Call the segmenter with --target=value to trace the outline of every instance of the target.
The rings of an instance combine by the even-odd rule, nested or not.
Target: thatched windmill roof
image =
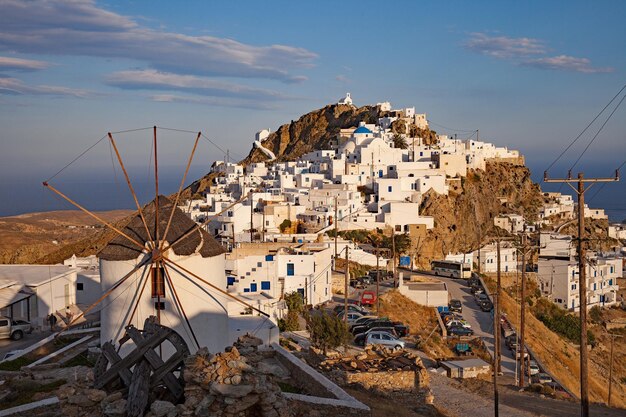
[[[166,237],[164,235],[173,205],[171,201],[165,196],[159,196],[159,237],[171,244],[190,231],[196,229],[193,233],[171,249],[176,255],[186,256],[198,253],[203,257],[211,257],[219,255],[225,252],[222,246],[210,235],[204,230],[198,227],[195,222],[191,219],[178,208],[175,209],[170,228]],[[110,241],[98,254],[101,259],[114,261],[135,260],[141,253],[138,247],[123,236],[118,235]],[[140,216],[137,212],[122,230],[125,234],[141,243],[150,241]],[[156,238],[155,200],[143,207],[143,213],[153,240]]]

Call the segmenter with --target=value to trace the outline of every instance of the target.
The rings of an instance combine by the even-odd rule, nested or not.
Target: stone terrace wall
[[[357,384],[368,390],[371,389],[381,392],[399,391],[410,392],[414,391],[419,385],[419,374],[413,371],[386,371],[384,372],[365,372],[345,373],[344,377],[346,384]]]

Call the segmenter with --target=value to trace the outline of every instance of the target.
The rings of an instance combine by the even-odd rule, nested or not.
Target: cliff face
[[[263,146],[273,151],[279,161],[294,160],[309,152],[319,149],[329,149],[331,140],[335,138],[342,128],[357,127],[359,122],[375,123],[381,114],[377,106],[365,106],[358,108],[348,105],[337,105],[333,104],[306,114],[300,117],[297,121],[282,125],[278,130],[274,132],[263,142]],[[245,163],[266,161],[267,157],[258,149],[252,149],[248,156],[243,162]]]
[[[437,194],[431,190],[424,195],[420,209],[420,214],[435,217],[435,226],[420,245],[419,249],[418,262],[425,266],[432,259],[441,258],[450,252],[460,252],[478,249],[480,239],[484,239],[493,225],[493,218],[502,213],[519,213],[531,220],[536,219],[542,200],[540,186],[532,181],[528,168],[500,162],[491,162],[486,165],[486,170],[469,170],[466,178],[461,181],[461,189],[459,193],[452,192],[447,196]]]

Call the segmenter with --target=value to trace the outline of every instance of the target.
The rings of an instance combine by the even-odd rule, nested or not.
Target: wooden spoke
[[[266,313],[259,309],[246,302],[223,290],[207,281],[189,270],[165,257],[161,258],[167,263],[172,265],[174,267],[181,270],[197,279],[203,283],[216,290],[222,294],[227,296],[243,305],[256,311],[262,315],[269,318],[270,316]]]
[[[167,237],[174,214],[178,204],[179,199],[183,189],[185,181],[191,165],[197,146],[199,139],[201,135],[201,132],[198,132],[195,142],[188,161],[183,177],[181,181],[177,195],[174,203],[172,207],[166,228],[164,232],[163,238],[163,242],[159,242],[158,247],[162,249],[165,241]]]
[[[143,284],[138,299],[137,297],[137,302],[136,302],[130,317],[128,321],[128,325],[131,325],[135,314],[137,310],[146,286],[148,282],[151,278],[150,273],[148,273],[145,278],[145,280]]]
[[[138,241],[132,238],[111,224],[85,208],[65,195],[47,182],[43,182],[43,185],[51,190],[76,207],[87,214],[100,222],[114,231],[139,247],[143,251],[146,249],[144,244],[139,243]]]
[[[159,225],[159,191],[158,168],[157,145],[157,128],[155,125],[153,128],[153,139],[154,155],[154,159],[155,167],[154,165],[155,179],[155,232],[156,238],[155,242],[156,244],[155,248],[160,246]]]
[[[109,131],[108,136],[115,152],[121,168],[124,174],[127,184],[132,195],[140,216],[146,231],[151,247],[152,248],[156,247],[154,241],[152,237],[142,210],[135,192],[130,180],[129,176],[124,165],[120,154],[111,133]]]
[[[66,330],[70,328],[77,320],[84,316],[88,313],[99,304],[115,290],[130,277],[145,265],[152,261],[152,256],[148,253],[147,257],[123,277],[119,280],[97,300],[93,303],[84,311],[75,318],[63,329],[56,335],[57,337]]]
[[[193,338],[199,350],[200,346],[201,347],[196,336],[194,331],[184,309],[183,304],[178,296],[177,292],[170,275],[167,267],[164,262],[163,265],[166,279],[171,287],[174,297],[185,320]]]

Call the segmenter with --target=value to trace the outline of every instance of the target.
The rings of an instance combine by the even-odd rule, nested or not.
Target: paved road
[[[50,331],[46,331],[42,332],[34,332],[30,334],[26,334],[23,339],[16,341],[9,339],[0,339],[0,360],[4,359],[4,355],[10,351],[23,349],[39,341],[52,334]]]
[[[467,285],[465,280],[439,276],[435,278],[446,283],[449,293],[451,299],[459,299],[463,305],[463,318],[470,324],[476,335],[483,339],[487,348],[493,357],[494,347],[493,324],[493,317],[491,312],[483,312],[476,303],[473,295]],[[503,338],[501,338],[501,365],[503,373],[511,376],[515,376],[516,366],[516,362],[513,357],[513,353],[508,348],[505,344]],[[412,275],[422,275],[429,278],[433,278],[433,275],[428,275],[416,273],[409,270],[402,270],[405,276]]]

